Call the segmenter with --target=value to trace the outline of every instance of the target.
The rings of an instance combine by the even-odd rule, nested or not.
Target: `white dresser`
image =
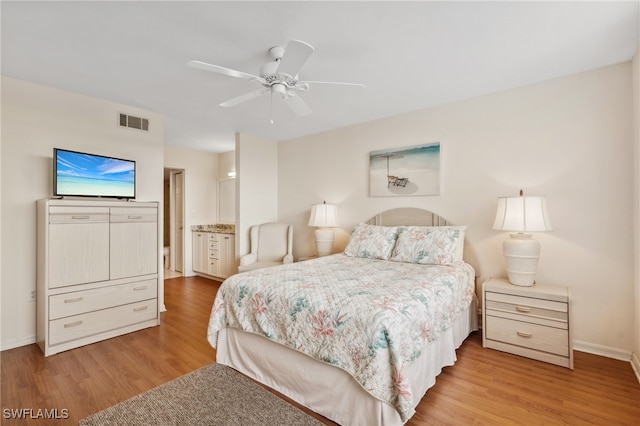
[[[159,324],[158,289],[160,251],[157,202],[93,201],[81,200],[47,200],[37,201],[37,342],[46,356],[77,347]]]
[[[505,279],[491,278],[483,284],[483,346],[573,369],[573,354],[570,321],[570,295],[567,287],[538,284],[528,287],[512,285]]]

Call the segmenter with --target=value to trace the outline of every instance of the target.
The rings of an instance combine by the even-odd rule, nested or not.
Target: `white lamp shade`
[[[495,220],[493,225],[493,229],[513,232],[520,232],[527,233],[532,232],[551,231],[552,229],[548,215],[547,210],[545,197],[533,196],[515,196],[513,197],[502,197],[498,198],[497,210]]]
[[[337,214],[337,205],[325,204],[312,205],[311,213],[308,225],[316,227],[333,227],[337,226],[337,222],[336,218]]]

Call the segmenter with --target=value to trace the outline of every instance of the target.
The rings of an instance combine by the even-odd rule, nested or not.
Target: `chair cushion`
[[[282,262],[283,258],[288,252],[288,224],[280,223],[269,223],[260,225],[258,239],[257,257],[259,262]]]

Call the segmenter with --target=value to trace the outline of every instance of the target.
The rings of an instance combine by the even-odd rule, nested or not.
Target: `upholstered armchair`
[[[292,248],[293,226],[285,223],[271,222],[252,226],[250,229],[250,253],[241,256],[240,261],[239,272],[244,272],[250,270],[283,264],[293,262]]]

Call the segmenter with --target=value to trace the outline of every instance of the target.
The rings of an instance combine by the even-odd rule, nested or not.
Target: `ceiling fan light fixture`
[[[281,94],[284,97],[286,94],[286,88],[285,84],[281,83],[275,83],[271,86],[272,92],[273,92]]]

